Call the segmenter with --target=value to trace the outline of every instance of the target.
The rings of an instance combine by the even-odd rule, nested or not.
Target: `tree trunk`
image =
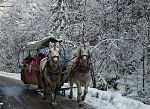
[[[143,58],[143,88],[143,92],[145,89],[145,58]],[[145,56],[145,48],[143,44],[143,57]]]

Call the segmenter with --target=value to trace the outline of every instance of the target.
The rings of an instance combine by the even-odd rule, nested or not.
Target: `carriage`
[[[79,101],[79,105],[83,106],[82,105],[82,104],[88,91],[88,84],[90,80],[91,76],[90,72],[91,60],[91,56],[89,43],[85,42],[84,38],[77,49],[76,55],[74,58],[74,56],[67,60],[66,58],[65,51],[61,43],[62,41],[56,39],[52,37],[49,37],[42,40],[28,43],[26,44],[22,44],[20,49],[24,52],[22,53],[23,55],[25,50],[29,54],[19,63],[22,63],[21,70],[21,79],[24,83],[24,84],[28,85],[32,84],[33,85],[38,85],[38,88],[43,89],[42,99],[46,99],[47,94],[50,93],[51,97],[51,101],[52,105],[53,105],[57,104],[56,99],[57,92],[60,91],[63,84],[67,79],[70,81],[70,90],[69,98],[71,99],[73,94],[72,90],[73,86],[73,82],[76,82],[78,91],[78,94],[77,101]],[[81,88],[82,84],[84,87],[84,92],[82,97],[82,93]],[[68,90],[69,88],[68,88],[64,90]],[[61,50],[59,49],[62,48]]]
[[[39,87],[39,75],[40,71],[39,70],[40,62],[43,58],[47,57],[48,53],[49,42],[57,42],[61,43],[63,41],[59,40],[58,40],[52,37],[48,37],[44,39],[43,40],[30,42],[21,44],[19,52],[19,67],[21,67],[21,79],[23,83],[24,83],[26,88],[28,88],[30,84],[31,85],[38,85]],[[62,49],[61,52],[61,65],[64,70],[66,66],[66,61],[65,50],[61,44],[60,44]]]

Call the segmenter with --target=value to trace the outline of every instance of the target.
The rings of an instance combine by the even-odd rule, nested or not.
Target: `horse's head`
[[[58,62],[60,58],[60,57],[59,53],[60,55],[59,51],[60,53],[59,43],[58,42],[54,43],[51,43],[50,41],[49,46],[49,50],[50,48],[49,52],[49,56],[52,60],[54,62]]]
[[[83,61],[86,62],[89,60],[90,56],[90,46],[88,42],[83,42],[85,43],[80,43],[80,45],[78,49],[78,58]]]

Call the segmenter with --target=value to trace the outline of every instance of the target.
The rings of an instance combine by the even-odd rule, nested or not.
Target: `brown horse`
[[[42,86],[44,90],[43,97],[43,99],[46,99],[46,95],[48,94],[48,91],[50,91],[51,97],[52,102],[51,100],[52,105],[56,105],[57,104],[56,101],[56,95],[59,90],[61,86],[62,68],[61,70],[60,59],[59,46],[59,42],[53,43],[50,42],[50,48],[48,57],[41,60],[40,65],[40,81]]]
[[[83,105],[83,101],[85,100],[86,95],[88,92],[88,86],[90,79],[91,81],[90,67],[91,63],[91,59],[90,50],[89,43],[85,42],[87,43],[80,43],[80,45],[77,50],[77,57],[76,57],[69,62],[68,65],[67,71],[70,75],[70,86],[71,90],[70,91],[69,98],[72,99],[73,93],[72,89],[73,87],[73,82],[75,82],[77,86],[77,101],[79,102],[79,106],[82,106]],[[84,93],[82,97],[82,93],[81,86],[84,86]]]

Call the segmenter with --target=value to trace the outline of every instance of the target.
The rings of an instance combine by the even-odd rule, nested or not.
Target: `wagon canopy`
[[[30,42],[21,44],[21,49],[25,50],[30,51],[37,49],[42,49],[48,47],[49,47],[49,42],[62,42],[62,40],[58,40],[53,37],[48,37],[44,39],[43,40]]]

